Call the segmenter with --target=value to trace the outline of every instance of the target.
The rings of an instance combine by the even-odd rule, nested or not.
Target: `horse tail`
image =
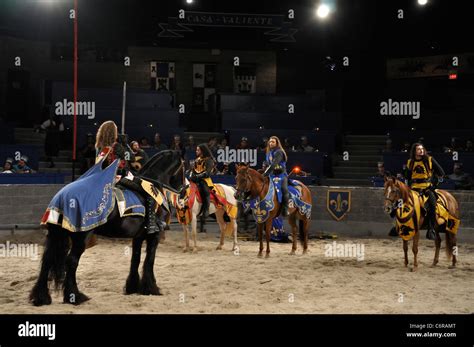
[[[49,279],[53,280],[55,285],[56,290],[60,289],[65,277],[65,260],[71,245],[70,246],[69,232],[61,227],[49,224],[48,227],[48,233],[46,241],[44,253],[42,259],[42,267],[45,264],[49,264]]]
[[[453,256],[456,235],[453,234],[449,231],[447,230],[445,231],[446,235],[446,255],[449,261],[450,260],[451,260]]]
[[[304,228],[304,221],[300,219],[299,222],[299,239],[302,246],[304,246],[305,235]]]

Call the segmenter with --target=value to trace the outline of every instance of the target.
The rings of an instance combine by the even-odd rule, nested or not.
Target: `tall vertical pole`
[[[122,119],[121,130],[121,134],[125,134],[125,118],[126,100],[126,82],[124,81],[123,87],[122,112]]]
[[[78,5],[78,0],[74,0],[74,54],[73,59],[74,65],[73,69],[74,69],[73,85],[74,91],[73,90],[74,97],[73,95],[74,100],[73,127],[73,149],[72,158],[73,162],[72,167],[73,171],[72,174],[72,181],[76,180],[75,179],[75,169],[76,155],[77,147],[76,149],[77,139],[77,98],[78,76],[77,72],[78,68],[78,11],[77,13]]]

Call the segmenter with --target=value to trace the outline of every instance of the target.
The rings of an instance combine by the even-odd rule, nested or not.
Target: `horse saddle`
[[[116,199],[120,217],[125,217],[133,215],[138,216],[145,217],[145,208],[137,196],[133,191],[126,189],[114,187],[114,192]]]
[[[210,197],[210,202],[215,204],[217,208],[219,205],[223,206],[227,205],[227,203],[225,195],[223,188],[217,185],[213,185],[213,188],[209,187]],[[192,183],[191,185],[191,189],[190,196],[194,195],[198,202],[202,204],[202,198],[198,188],[196,184]]]
[[[290,208],[296,208],[300,213],[306,215],[309,219],[311,215],[311,204],[307,203],[301,199],[302,195],[302,183],[299,181],[291,179],[288,179],[288,183],[289,199],[288,203]],[[275,188],[275,193],[277,197],[278,202],[281,203],[282,199],[281,181],[278,177],[274,177],[272,181]]]

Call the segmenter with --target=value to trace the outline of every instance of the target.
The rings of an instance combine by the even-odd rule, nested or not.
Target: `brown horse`
[[[236,178],[236,192],[235,197],[238,199],[258,199],[259,202],[264,200],[270,188],[270,178],[264,176],[255,170],[245,165],[239,165]],[[307,214],[301,213],[298,209],[293,206],[289,206],[289,222],[292,228],[292,238],[293,244],[290,254],[294,255],[297,248],[297,231],[296,220],[299,219],[299,232],[300,238],[303,248],[303,254],[307,253],[308,241],[308,231],[310,220]],[[267,212],[261,212],[267,216],[261,224],[257,221],[257,226],[260,245],[258,256],[261,257],[263,250],[263,228],[265,228],[266,244],[266,257],[270,256],[270,247],[269,245],[273,219],[279,216],[281,208],[276,195],[277,194],[273,194],[273,209]],[[301,191],[301,199],[308,204],[312,204],[311,192],[306,186],[300,183]]]
[[[426,228],[425,217],[422,213],[417,213],[415,206],[419,203],[420,211],[423,207],[422,200],[419,194],[410,189],[407,185],[393,177],[385,177],[384,192],[385,201],[384,206],[385,212],[389,214],[393,217],[395,215],[399,223],[413,222],[413,246],[412,250],[414,255],[413,271],[416,271],[418,264],[417,258],[419,237],[419,231]],[[435,242],[436,248],[435,255],[432,266],[436,266],[439,260],[439,255],[441,244],[440,232],[446,232],[446,252],[448,259],[452,259],[452,268],[456,265],[456,234],[446,230],[446,222],[437,215],[437,224],[435,228],[436,237]],[[436,191],[446,202],[447,208],[450,214],[456,218],[459,218],[459,208],[456,199],[447,191],[437,189]],[[408,267],[408,241],[409,235],[407,233],[407,237],[403,237],[403,246],[405,258],[405,267]],[[407,211],[407,215],[400,219],[400,211]]]

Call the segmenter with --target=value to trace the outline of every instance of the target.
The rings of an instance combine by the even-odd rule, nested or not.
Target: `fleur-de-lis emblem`
[[[351,191],[335,190],[328,190],[327,195],[327,209],[330,214],[339,222],[350,210],[351,204]]]
[[[348,205],[349,204],[347,200],[343,200],[341,196],[341,194],[337,194],[337,196],[336,200],[332,199],[331,201],[330,199],[330,205],[333,206],[334,206],[336,212],[342,212]]]
[[[257,207],[255,211],[256,215],[264,217],[262,216],[264,216],[268,213],[267,212],[264,208],[263,211],[260,207],[260,205],[257,205]]]

